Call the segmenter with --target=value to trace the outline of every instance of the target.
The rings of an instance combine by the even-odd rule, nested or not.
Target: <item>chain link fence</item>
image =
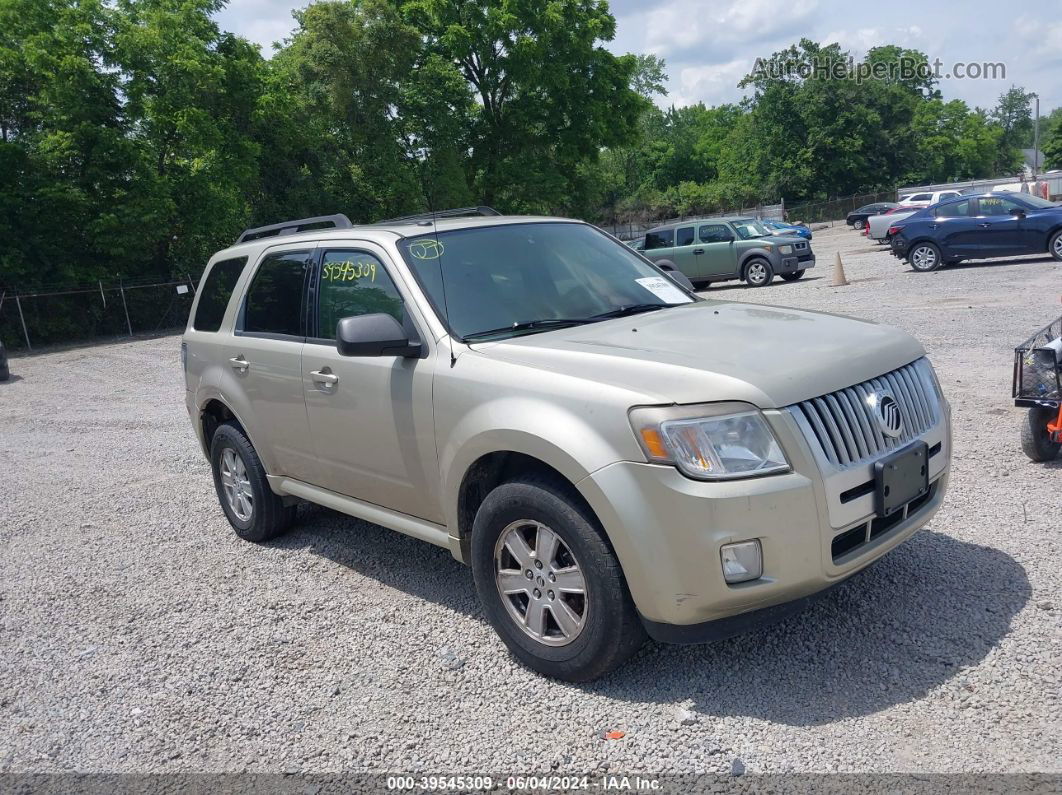
[[[849,213],[867,204],[889,201],[896,201],[898,193],[894,190],[889,190],[871,193],[857,194],[821,202],[812,202],[795,205],[787,208],[787,220],[792,223],[832,223],[844,220]]]
[[[80,343],[106,338],[163,333],[181,329],[185,326],[196,288],[195,282],[188,276],[176,280],[87,284],[26,290],[0,288],[0,339],[9,351],[29,351],[50,346]]]
[[[643,237],[648,230],[662,225],[681,221],[734,216],[759,218],[765,220],[785,220],[787,213],[784,201],[777,204],[767,205],[760,205],[728,211],[686,215],[660,220],[641,219],[598,224],[599,228],[624,241],[630,241]]]

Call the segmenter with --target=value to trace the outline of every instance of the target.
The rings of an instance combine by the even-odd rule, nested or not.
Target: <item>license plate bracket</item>
[[[893,514],[909,502],[927,493],[929,489],[928,474],[928,445],[923,442],[917,442],[875,463],[875,483],[876,509],[879,516],[887,517]]]

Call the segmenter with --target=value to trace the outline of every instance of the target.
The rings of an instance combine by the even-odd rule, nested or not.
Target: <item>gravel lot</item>
[[[820,309],[886,321],[915,333],[930,351],[954,410],[955,456],[950,495],[931,527],[805,613],[783,624],[709,647],[648,646],[626,669],[586,687],[543,680],[514,664],[479,612],[470,572],[439,548],[318,508],[301,509],[299,527],[280,541],[260,547],[237,540],[220,511],[184,408],[177,337],[142,340],[12,359],[13,379],[0,393],[0,771],[342,771],[454,772],[729,771],[737,758],[748,771],[1062,771],[1062,590],[1059,583],[1060,465],[1033,465],[1019,450],[1020,412],[1009,401],[1012,347],[1061,312],[1059,266],[1046,257],[968,265],[920,276],[843,226],[815,234],[820,266],[802,281],[757,291],[738,286],[711,289],[711,297]],[[851,286],[829,287],[834,252],[841,249]],[[602,740],[605,729],[626,732],[621,740]]]

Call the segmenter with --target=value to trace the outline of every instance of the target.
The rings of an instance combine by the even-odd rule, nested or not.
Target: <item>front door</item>
[[[699,226],[698,236],[703,252],[700,256],[701,277],[714,280],[737,275],[737,264],[734,232],[727,223],[719,222]]]
[[[439,478],[432,406],[432,358],[342,357],[335,346],[336,324],[344,317],[378,313],[389,313],[401,322],[413,338],[418,335],[404,297],[389,271],[389,260],[383,250],[369,243],[358,243],[321,247],[315,260],[310,301],[310,334],[302,356],[302,381],[308,418],[321,474],[315,484],[332,491],[438,523],[445,521],[439,509]],[[430,340],[420,337],[426,351]]]
[[[1013,213],[1025,210],[1022,206],[1010,199],[1002,196],[990,196],[977,199],[978,209],[977,213],[978,233],[982,243],[983,257],[997,257],[1029,253],[1024,246],[1026,242],[1021,227],[1022,220]]]

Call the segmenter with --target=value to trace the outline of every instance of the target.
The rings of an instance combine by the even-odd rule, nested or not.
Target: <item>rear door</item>
[[[729,224],[722,222],[699,225],[698,236],[702,253],[698,258],[698,265],[701,270],[697,275],[701,278],[718,279],[730,277],[737,274],[737,265],[735,235]]]
[[[696,245],[695,228],[693,224],[685,226],[680,226],[675,229],[675,244],[670,258],[674,263],[679,271],[683,272],[687,277],[694,276],[698,265],[696,261],[700,255],[700,247]]]
[[[980,247],[982,242],[979,238],[977,222],[973,217],[973,202],[969,200],[939,206],[932,211],[934,215],[928,225],[934,239],[941,245],[945,257],[952,256],[976,257],[984,255]]]
[[[403,324],[411,338],[419,338],[427,352],[434,342],[420,332],[387,253],[373,243],[359,242],[321,245],[313,269],[308,339],[302,355],[302,387],[314,448],[321,465],[317,485],[335,492],[441,524],[444,520],[438,499],[439,481],[432,403],[432,355],[421,358],[340,356],[335,343],[336,325],[341,318],[378,313],[390,314]]]
[[[225,374],[219,386],[223,396],[245,425],[253,443],[265,460],[273,462],[269,474],[290,476],[302,480],[312,480],[316,475],[316,463],[303,400],[301,360],[305,339],[305,300],[312,247],[269,248],[256,265],[240,305],[234,329],[224,342]]]

